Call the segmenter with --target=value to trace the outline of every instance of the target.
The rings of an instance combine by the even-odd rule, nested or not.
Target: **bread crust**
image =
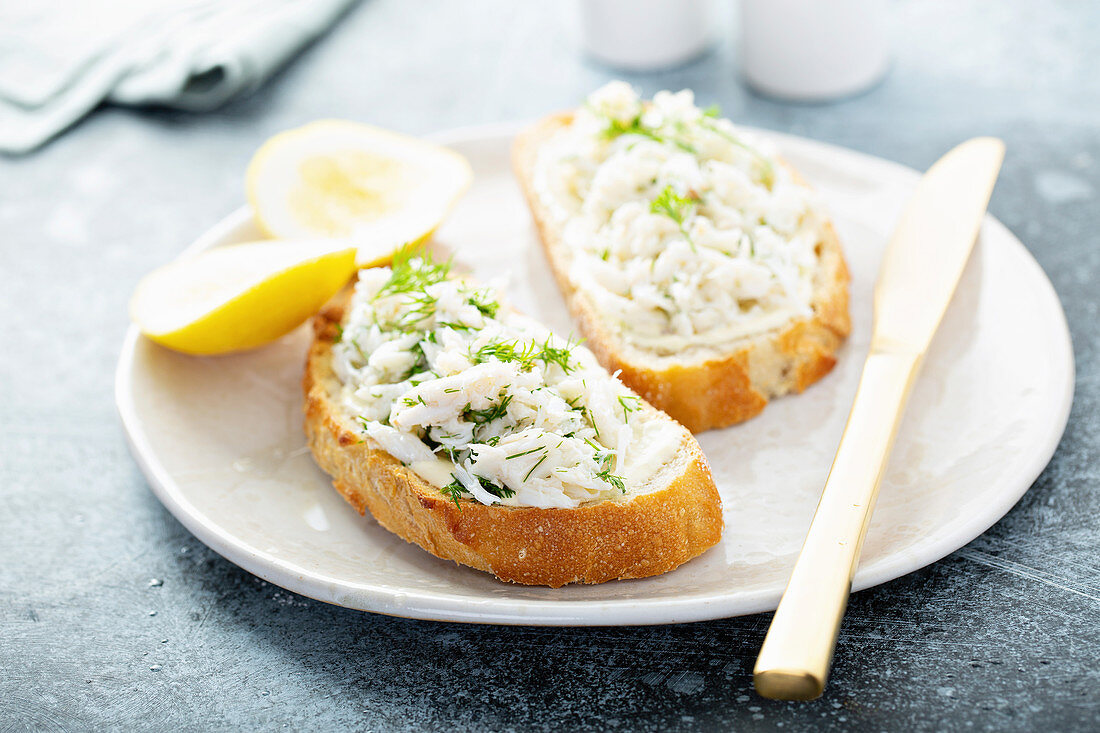
[[[827,374],[836,363],[836,352],[851,331],[848,303],[849,273],[832,223],[825,224],[818,246],[819,264],[812,301],[813,315],[743,341],[727,353],[688,361],[651,355],[628,345],[608,327],[588,297],[574,289],[568,275],[569,259],[556,224],[534,189],[534,170],[540,144],[574,119],[572,111],[550,115],[521,133],[513,144],[513,167],[531,212],[543,248],[557,282],[589,348],[609,371],[618,371],[624,383],[693,432],[729,426],[760,414],[770,399],[788,393],[798,393]]]
[[[701,554],[720,540],[723,526],[721,502],[705,459],[696,441],[686,432],[678,453],[683,469],[663,489],[622,502],[604,501],[571,509],[491,506],[465,498],[457,504],[359,432],[337,403],[340,384],[332,369],[332,346],[351,291],[344,291],[314,319],[314,338],[308,356],[303,380],[306,438],[317,462],[333,478],[333,485],[361,515],[369,511],[383,527],[438,557],[495,574],[499,579],[522,584],[558,587],[570,583],[599,583],[615,579],[640,578],[664,573]]]

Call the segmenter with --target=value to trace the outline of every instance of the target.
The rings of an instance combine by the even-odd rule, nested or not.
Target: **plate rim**
[[[159,461],[146,436],[130,390],[139,332],[131,323],[124,338],[115,374],[115,403],[131,453],[157,499],[200,541],[249,573],[295,593],[328,603],[369,612],[423,620],[508,625],[579,626],[649,625],[703,621],[774,610],[781,594],[764,589],[747,594],[727,593],[710,598],[657,598],[598,600],[491,599],[488,603],[431,591],[394,591],[392,587],[333,579],[248,545],[205,515],[188,498]],[[1053,457],[1067,426],[1075,388],[1075,363],[1070,332],[1061,301],[1050,279],[1021,241],[1002,223],[987,212],[983,222],[1015,247],[1040,289],[1052,296],[1063,355],[1064,385],[1061,403],[1051,413],[1047,439],[1009,490],[1000,491],[980,522],[968,524],[965,532],[937,532],[936,539],[909,552],[896,553],[858,571],[851,592],[876,586],[920,569],[967,545],[1003,518],[1028,491]],[[799,136],[744,126],[746,130],[794,146],[852,158],[914,184],[921,174],[907,166],[861,152]],[[510,141],[526,122],[506,122],[460,127],[425,137],[443,145]],[[178,258],[212,247],[252,219],[247,203],[220,219],[179,253]]]

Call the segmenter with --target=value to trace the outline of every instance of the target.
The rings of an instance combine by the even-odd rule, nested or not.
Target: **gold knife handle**
[[[873,347],[863,371],[849,419],[805,541],[788,584],[766,636],[754,670],[754,684],[759,695],[774,699],[809,700],[822,694],[853,577],[877,492],[906,402],[921,360],[921,355]]]

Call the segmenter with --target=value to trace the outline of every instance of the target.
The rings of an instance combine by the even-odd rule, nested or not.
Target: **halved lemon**
[[[147,337],[169,348],[189,354],[208,355],[249,349],[272,341],[294,329],[322,307],[354,275],[356,250],[343,245],[336,249],[331,241],[263,241],[220,247],[178,260],[147,275],[139,284],[130,302],[130,317]]]
[[[473,175],[464,157],[446,148],[375,127],[350,121],[322,120],[276,135],[264,144],[251,160],[246,177],[247,195],[259,227],[272,237],[286,239],[328,237],[349,239],[360,248],[359,264],[365,266],[381,260],[403,245],[422,240],[438,226],[461,195],[468,189]]]

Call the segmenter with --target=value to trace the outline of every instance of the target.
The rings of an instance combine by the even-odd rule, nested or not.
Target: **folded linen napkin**
[[[257,87],[301,48],[326,30],[354,0],[95,0],[27,0],[0,4],[0,152],[23,153],[34,149],[86,115],[104,100],[127,105],[160,104],[188,110],[210,110],[237,94]]]

